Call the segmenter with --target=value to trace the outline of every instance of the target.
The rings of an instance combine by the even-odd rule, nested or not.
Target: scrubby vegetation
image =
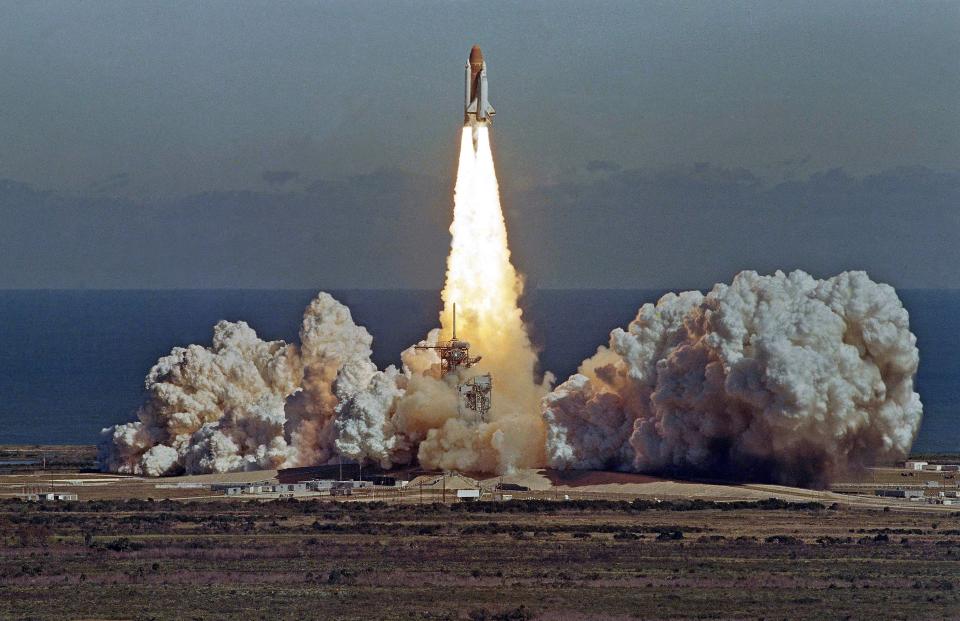
[[[757,503],[574,501],[517,501],[497,503],[399,505],[371,502],[294,501],[202,502],[132,500],[40,504],[0,501],[0,618],[58,619],[65,618],[212,619],[226,618],[449,619],[546,619],[608,616],[651,617],[885,618],[890,617],[947,618],[960,607],[960,515],[866,510],[770,500]]]

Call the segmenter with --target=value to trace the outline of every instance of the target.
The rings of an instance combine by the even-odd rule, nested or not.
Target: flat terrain
[[[215,619],[227,617],[262,619],[384,619],[787,618],[793,619],[874,618],[937,619],[956,617],[960,608],[960,513],[893,510],[770,501],[736,503],[625,501],[518,501],[465,504],[394,504],[316,499],[230,502],[192,501],[96,501],[40,504],[0,500],[0,619]]]
[[[498,478],[399,472],[400,479],[411,479],[406,489],[381,488],[357,491],[350,497],[227,497],[209,487],[215,483],[276,480],[276,470],[154,479],[104,474],[82,469],[92,457],[89,449],[62,447],[2,448],[10,466],[0,476],[0,619],[503,619],[763,618],[802,619],[867,618],[938,619],[960,617],[960,506],[873,497],[878,487],[927,488],[929,498],[956,487],[956,473],[911,473],[883,467],[823,491],[771,485],[675,480],[627,473],[529,470]],[[505,491],[513,500],[455,504],[455,489],[481,486],[485,498],[496,499],[498,482],[528,488]],[[15,498],[24,491],[77,493],[79,501],[25,502]]]

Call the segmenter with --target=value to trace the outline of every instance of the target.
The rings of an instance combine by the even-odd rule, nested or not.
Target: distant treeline
[[[931,452],[929,453],[912,453],[909,458],[910,460],[927,461],[933,463],[960,463],[960,453],[954,452]]]

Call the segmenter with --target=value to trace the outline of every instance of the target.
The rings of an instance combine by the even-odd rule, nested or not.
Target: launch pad
[[[471,357],[469,351],[471,343],[457,339],[456,326],[456,303],[453,303],[453,311],[452,338],[448,341],[440,341],[433,345],[417,345],[414,349],[423,350],[431,349],[436,350],[441,360],[441,377],[453,375],[460,379],[460,369],[468,369],[481,360],[483,356]],[[463,417],[465,409],[475,414],[479,422],[485,422],[491,406],[492,396],[492,377],[489,373],[468,378],[457,385],[458,414]]]

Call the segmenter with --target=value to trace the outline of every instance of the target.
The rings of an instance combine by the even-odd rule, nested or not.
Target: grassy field
[[[785,503],[781,501],[726,503],[701,502],[517,501],[503,503],[406,505],[316,500],[259,502],[97,501],[45,505],[9,500],[0,502],[0,619],[96,619],[396,619],[779,618],[801,619],[866,618],[943,619],[960,614],[960,514]]]

